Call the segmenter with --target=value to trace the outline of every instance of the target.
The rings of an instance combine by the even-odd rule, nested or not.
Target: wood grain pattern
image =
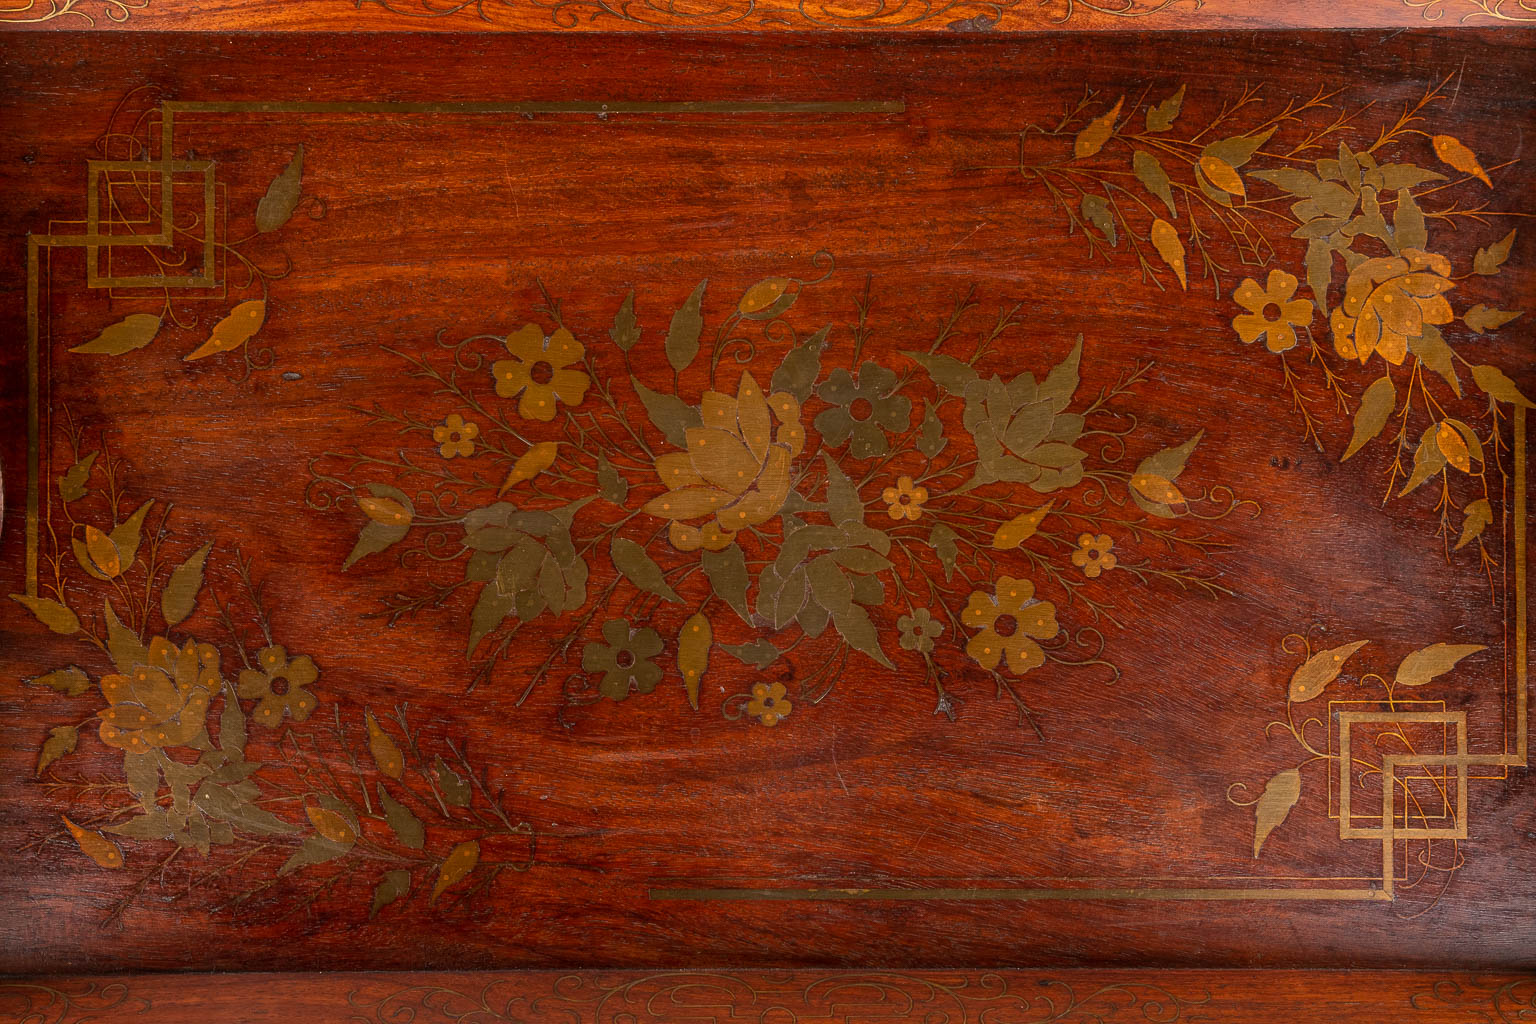
[[[1156,30],[1339,29],[1440,26],[1475,27],[1514,26],[1536,22],[1536,7],[1528,0],[1093,0],[900,0],[889,2],[842,3],[825,0],[705,0],[686,4],[663,0],[239,0],[19,0],[0,12],[0,26],[19,29],[185,31],[344,31],[484,32],[685,30],[690,31],[929,31],[963,33]]]
[[[257,1024],[301,1018],[316,1024],[400,1021],[470,1024],[556,1019],[582,1023],[774,1020],[803,1024],[856,1020],[874,1022],[940,1019],[960,1024],[982,1021],[1031,1024],[1065,1021],[1237,1024],[1275,1020],[1337,1024],[1373,1024],[1385,1018],[1417,1024],[1463,1024],[1472,1020],[1513,1024],[1529,1015],[1535,981],[1514,975],[1360,972],[1080,971],[1054,972],[714,971],[473,974],[437,973],[396,974],[104,976],[0,982],[0,1007],[31,1012],[43,1024],[234,1020]]]
[[[867,37],[302,35],[40,34],[6,37],[1,300],[14,343],[0,352],[4,481],[0,687],[0,971],[64,978],[6,990],[45,1022],[262,1011],[264,978],[99,977],[110,970],[409,971],[571,967],[565,975],[284,978],[279,1012],[329,1019],[522,1019],[557,1004],[577,1020],[656,1018],[843,1020],[846,998],[894,1020],[924,1004],[954,1020],[1383,1020],[1521,1020],[1532,995],[1520,976],[1074,973],[1080,967],[1531,969],[1526,419],[1536,381],[1531,351],[1530,35],[1459,32]],[[870,965],[1058,968],[1055,973],[861,975]],[[749,965],[713,979],[579,973],[610,966],[667,970]]]

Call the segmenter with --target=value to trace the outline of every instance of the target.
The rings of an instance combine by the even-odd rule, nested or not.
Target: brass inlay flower
[[[766,397],[750,373],[743,372],[735,398],[716,391],[705,391],[700,408],[703,425],[686,430],[687,451],[665,454],[656,459],[655,472],[668,490],[643,506],[647,513],[672,521],[668,536],[678,550],[719,549],[729,546],[738,530],[764,523],[779,512],[790,493],[790,463],[804,448],[805,432],[800,423],[800,404],[794,396],[781,391]]]

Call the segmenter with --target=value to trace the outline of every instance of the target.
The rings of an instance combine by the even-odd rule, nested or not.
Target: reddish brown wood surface
[[[1535,981],[1519,976],[1398,972],[1057,971],[1053,972],[723,971],[472,974],[187,975],[76,977],[0,984],[0,1013],[31,1010],[43,1024],[237,1020],[251,1024],[301,1019],[319,1024],[347,1022],[473,1022],[477,1024],[560,1019],[574,1024],[755,1021],[816,1022],[942,1020],[958,1024],[991,1021],[1019,1024],[1065,1021],[1237,1024],[1270,1020],[1312,1024],[1373,1024],[1385,1020],[1430,1024],[1520,1020],[1529,1014]]]
[[[482,32],[703,30],[710,31],[908,31],[955,32],[1197,31],[1267,29],[1432,27],[1516,27],[1536,21],[1536,11],[1527,0],[995,0],[896,0],[892,2],[831,2],[824,0],[513,0],[95,0],[17,0],[0,13],[0,27],[18,29],[140,31],[342,31]]]
[[[6,36],[0,144],[5,243],[0,249],[5,503],[0,555],[6,593],[27,594],[28,238],[38,247],[39,589],[106,638],[105,599],[139,636],[209,643],[226,688],[208,687],[210,744],[222,746],[220,708],[243,707],[262,815],[208,804],[190,820],[232,824],[230,845],[104,833],[135,814],[122,752],[100,728],[120,665],[80,636],[54,634],[17,601],[0,607],[0,971],[31,974],[173,969],[291,971],[626,967],[1135,966],[1529,969],[1536,852],[1524,740],[1523,452],[1523,395],[1535,394],[1529,314],[1494,328],[1470,309],[1526,311],[1532,302],[1529,33],[1412,31],[1259,35],[831,38],[58,35]],[[681,601],[631,599],[601,531],[662,493],[647,456],[677,450],[648,419],[635,381],[698,405],[708,389],[735,396],[743,368],[765,391],[788,349],[830,323],[816,385],[867,359],[911,377],[910,444],[941,392],[907,352],[970,353],[1017,306],[979,369],[1044,379],[1083,339],[1077,405],[1141,371],[1108,425],[1127,432],[1116,502],[991,484],[992,509],[962,504],[960,477],[934,479],[920,524],[971,523],[993,574],[915,602],[900,590],[944,583],[943,556],[927,552],[867,606],[893,668],[841,651],[838,626],[757,670],[718,646],[796,640],[731,612],[652,515],[622,529],[674,574]],[[1303,339],[1286,357],[1306,401],[1298,412],[1277,354],[1239,339],[1241,281],[1308,273],[1286,197],[1256,171],[1368,151],[1387,133],[1377,160],[1445,176],[1408,185],[1428,215],[1420,288],[1450,287],[1457,393],[1427,362],[1343,359],[1321,314],[1310,326],[1347,402],[1341,412]],[[389,602],[464,580],[463,529],[402,563],[405,541],[343,567],[363,530],[399,514],[398,484],[419,520],[463,514],[422,497],[435,483],[402,480],[395,456],[473,477],[461,500],[491,503],[524,441],[562,444],[556,468],[508,493],[534,509],[598,494],[597,451],[615,451],[632,497],[582,507],[575,540],[597,538],[588,591],[619,595],[594,618],[583,604],[516,634],[484,676],[463,655],[479,587],[452,589],[389,626]],[[165,111],[174,110],[177,208],[195,214],[212,180],[215,288],[177,285],[151,344],[115,355],[70,352],[131,315],[161,316],[159,288],[90,286],[83,248],[55,241],[86,229],[87,161],[156,158]],[[1402,727],[1421,774],[1390,807],[1406,828],[1443,803],[1434,839],[1381,840],[1339,838],[1334,709],[1377,713],[1407,654],[1434,644],[1462,645],[1464,661],[1398,697],[1435,720]],[[1410,1020],[1517,1019],[1529,991],[1492,1001],[1507,979],[1335,978],[1315,997],[1292,975],[1157,980],[1192,1007],[1174,1019],[1264,1019],[1219,1009],[1225,999],[1349,1021],[1342,999],[1366,991]],[[586,412],[612,387],[614,449],[519,414],[490,376],[527,323],[570,329],[592,362]],[[1405,474],[1439,422],[1471,423],[1484,448],[1476,463],[1454,425],[1433,451],[1487,474],[1489,523],[1459,551],[1478,477],[1454,471],[1399,498],[1388,433],[1342,463],[1367,386],[1416,368],[1442,407],[1403,436]],[[977,662],[961,612],[1022,576],[1055,608],[1037,667],[995,677]],[[870,524],[897,532],[883,494],[919,457],[885,467],[830,440],[835,391],[806,392],[795,464],[814,504],[829,460],[850,467]],[[1211,234],[1212,282],[1185,219],[1242,160],[1223,149],[1192,178],[1207,143],[1278,130],[1238,182],[1262,251],[1247,263],[1232,234]],[[584,651],[620,615],[664,638],[655,690],[608,700]],[[1322,650],[1368,640],[1315,705],[1328,751],[1310,760],[1281,725],[1303,652],[1290,633]],[[1131,144],[1090,145],[1106,115],[1163,157],[1182,183],[1172,223],[1129,167]],[[717,334],[761,281],[797,295],[780,328],[738,317],[755,342],[707,365]],[[261,980],[134,980],[154,1006],[185,1006],[188,991],[250,1008]],[[160,595],[171,571],[212,541],[194,612],[167,626]],[[276,646],[273,664],[321,707],[278,732],[262,728]],[[702,354],[676,374],[663,339],[704,280]],[[410,373],[409,356],[451,368],[455,342],[474,338],[460,367],[487,415]],[[839,1019],[808,978],[752,979],[800,1020]],[[700,607],[717,642],[692,709],[678,643]],[[129,165],[102,169],[103,210],[155,220]],[[303,146],[301,186],[285,224],[260,233],[257,209]],[[988,540],[1006,516],[1039,508],[1060,501],[1029,546],[997,555]],[[1074,158],[1124,210],[1052,201]],[[202,358],[239,302],[266,301],[257,337]],[[1356,732],[1360,815],[1379,814],[1382,756]],[[114,551],[140,566],[157,544],[152,591],[92,578]],[[945,624],[931,662],[896,639],[920,603]],[[100,245],[113,274],[182,274],[125,244]],[[978,456],[956,400],[941,408],[943,433],[961,464]],[[352,983],[284,982],[323,1019]],[[1183,89],[1170,146],[1143,129],[1148,108]],[[96,540],[153,499],[139,548]],[[278,875],[300,844],[319,835],[343,854]],[[469,458],[444,458],[461,435],[433,431],[455,413],[478,423]],[[1186,469],[1131,470],[1203,431]],[[415,846],[386,817],[380,787],[426,827]],[[779,684],[794,708],[770,728],[753,687]],[[1188,288],[1152,239],[1155,219],[1177,232]],[[64,504],[59,480],[90,451],[89,493]],[[1099,523],[1121,561],[1090,577],[1090,555]],[[453,800],[436,758],[485,785]],[[409,893],[370,914],[390,871],[409,875]],[[203,253],[184,237],[155,255],[198,268]],[[630,292],[639,340],[625,359],[619,312]],[[1139,975],[1071,981],[1075,1000]],[[66,755],[46,757],[51,730],[79,727]],[[1381,185],[1385,214],[1410,234],[1402,199]],[[185,672],[177,700],[203,685],[195,647]],[[1458,713],[1476,763],[1453,764]],[[1179,507],[1169,521],[1144,514],[1149,492]],[[26,684],[73,665],[84,683]],[[371,999],[414,980],[359,980]],[[455,978],[447,987],[476,1000],[485,979]],[[1173,545],[1106,519],[1173,531]],[[186,801],[157,780],[151,803]],[[1048,977],[1015,981],[1044,999]],[[1347,301],[1338,263],[1331,306]]]

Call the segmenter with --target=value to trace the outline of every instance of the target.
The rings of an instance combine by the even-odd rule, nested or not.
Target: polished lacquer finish
[[[1529,773],[1528,414],[1532,407],[1531,34],[1494,23],[1536,15],[1517,4],[1363,4],[1350,15],[1391,29],[1319,31],[1309,4],[1275,13],[1276,33],[1232,33],[1252,4],[1068,5],[1056,34],[616,34],[558,31],[647,16],[631,7],[342,4],[307,13],[60,1],[0,13],[58,31],[3,35],[4,307],[0,651],[0,906],[1,1018],[63,1022],[309,1013],[317,1020],[1504,1020],[1531,1013],[1533,819]],[[941,22],[1045,17],[1007,7],[919,12]],[[105,978],[118,970],[264,971],[289,976]],[[209,29],[211,17],[275,34],[127,32],[130,27]],[[331,970],[471,973],[295,977]]]

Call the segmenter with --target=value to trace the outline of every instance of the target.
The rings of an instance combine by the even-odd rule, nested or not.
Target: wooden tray
[[[1536,1015],[1527,568],[1533,293],[1532,8],[1519,2],[1189,3],[430,2],[25,0],[2,11],[3,348],[0,695],[0,1021],[143,1021],[1508,1021]]]

